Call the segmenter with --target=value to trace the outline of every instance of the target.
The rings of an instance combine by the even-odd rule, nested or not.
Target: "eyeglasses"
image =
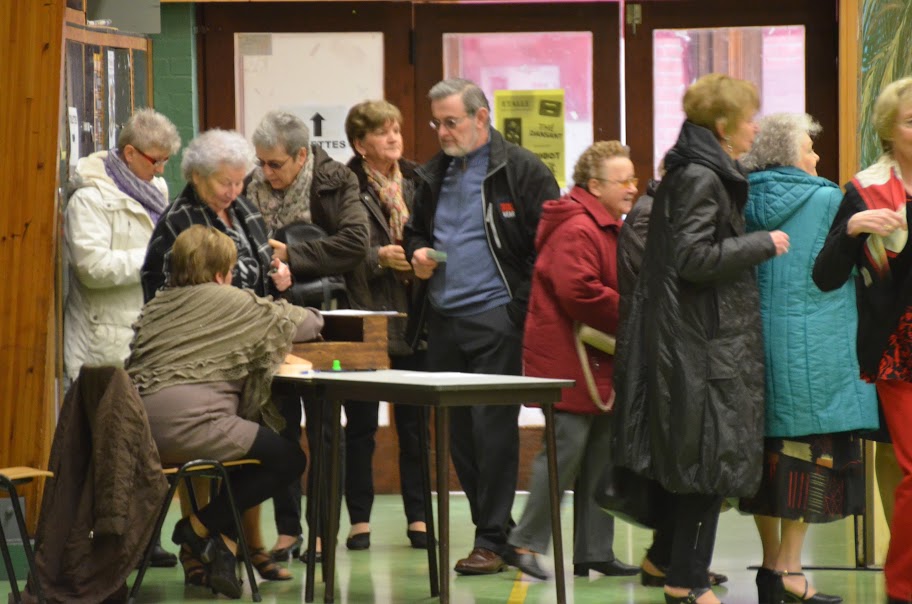
[[[154,168],[158,168],[164,166],[169,161],[170,157],[166,157],[161,159],[156,159],[148,155],[139,149],[134,146],[133,149],[149,162]]]
[[[632,186],[635,187],[638,185],[638,178],[634,177],[629,178],[620,180],[614,180],[597,177],[592,177],[595,179],[602,182],[606,182],[620,185],[624,187]]]
[[[440,120],[434,119],[430,120],[429,125],[432,130],[437,131],[442,127],[444,127],[448,130],[452,130],[458,126],[462,121],[468,117],[468,114],[458,118],[450,117]]]
[[[268,167],[273,171],[277,171],[283,168],[293,156],[288,156],[285,160],[280,162],[276,160],[264,160],[257,158],[256,163],[260,168]]]

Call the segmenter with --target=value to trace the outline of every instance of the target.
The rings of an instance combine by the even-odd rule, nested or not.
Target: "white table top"
[[[424,401],[422,393],[428,397],[428,402],[434,401],[448,405],[460,399],[452,397],[461,393],[471,394],[470,400],[480,403],[539,402],[536,395],[541,395],[545,400],[540,402],[554,402],[559,399],[560,389],[572,387],[576,382],[568,380],[506,375],[450,372],[430,372],[399,370],[378,370],[374,371],[320,371],[304,373],[297,375],[276,375],[275,379],[306,383],[329,388],[330,394],[358,400],[389,400],[393,402],[409,402]],[[546,392],[553,396],[545,396]]]
[[[282,378],[311,381],[315,383],[340,382],[383,385],[412,386],[424,389],[441,390],[456,390],[484,388],[517,388],[528,387],[533,389],[540,388],[568,388],[574,385],[574,380],[491,374],[451,372],[431,372],[400,370],[376,370],[374,371],[316,371],[299,375],[283,375]]]

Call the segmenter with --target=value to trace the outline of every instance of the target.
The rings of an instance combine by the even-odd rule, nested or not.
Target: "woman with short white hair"
[[[236,243],[238,259],[232,275],[234,286],[251,289],[260,296],[285,291],[291,284],[291,275],[286,263],[273,259],[262,216],[255,206],[241,195],[247,175],[254,167],[254,151],[249,142],[237,132],[214,129],[198,135],[188,146],[184,154],[181,166],[182,173],[188,184],[164,215],[154,231],[142,269],[142,282],[146,301],[151,300],[168,280],[170,250],[177,236],[193,224],[212,226],[229,236]]]
[[[763,547],[763,561],[756,578],[760,604],[797,600],[822,604],[840,602],[841,597],[817,592],[802,574],[801,551],[809,525],[838,520],[864,511],[865,492],[860,431],[876,429],[879,423],[874,388],[859,379],[858,363],[853,352],[856,335],[855,285],[849,281],[833,292],[823,293],[809,280],[813,264],[841,202],[843,193],[835,183],[817,176],[816,165],[820,157],[814,152],[812,138],[821,128],[808,114],[780,113],[764,117],[754,144],[742,163],[753,172],[749,175],[750,191],[745,216],[749,231],[783,230],[790,236],[790,252],[757,267],[764,338],[766,379],[764,461],[761,486],[754,496],[741,499],[740,510],[754,514]]]

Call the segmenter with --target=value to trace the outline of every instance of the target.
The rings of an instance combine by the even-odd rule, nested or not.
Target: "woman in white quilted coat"
[[[128,120],[119,134],[116,151],[99,151],[79,160],[73,180],[76,188],[67,205],[65,220],[66,250],[70,271],[69,289],[66,302],[64,330],[64,358],[66,375],[74,380],[82,365],[123,365],[133,335],[132,326],[143,305],[140,271],[154,226],[168,205],[168,188],[161,175],[170,156],[180,150],[180,138],[174,124],[166,117],[151,109],[140,109]]]

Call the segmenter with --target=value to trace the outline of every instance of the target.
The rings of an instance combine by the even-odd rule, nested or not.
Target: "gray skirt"
[[[260,425],[237,416],[240,395],[244,381],[220,381],[167,387],[157,392],[142,397],[148,417],[152,435],[157,445],[162,463],[177,464],[200,458],[207,458],[227,461],[244,457],[251,448]]]

